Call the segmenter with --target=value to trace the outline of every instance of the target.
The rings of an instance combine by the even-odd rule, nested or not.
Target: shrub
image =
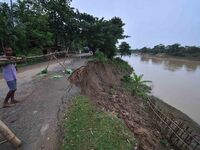
[[[127,89],[132,91],[133,94],[144,98],[147,96],[147,93],[150,93],[151,89],[147,84],[148,83],[152,81],[147,81],[142,79],[143,77],[143,75],[138,75],[134,72],[129,76],[125,75],[122,79],[122,81],[124,85]]]
[[[108,61],[108,59],[106,55],[102,52],[101,51],[97,51],[93,57],[92,56],[92,60],[99,61],[104,63]]]

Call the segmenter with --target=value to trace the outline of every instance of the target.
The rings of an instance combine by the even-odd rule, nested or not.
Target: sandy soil
[[[43,63],[20,69],[18,75],[18,89],[16,99],[22,101],[11,108],[1,108],[0,111],[1,120],[5,122],[12,131],[23,141],[23,145],[22,150],[37,150],[41,149],[50,150],[56,150],[60,148],[61,144],[62,136],[60,130],[61,123],[65,110],[66,103],[70,100],[76,95],[80,93],[80,90],[69,82],[68,82],[67,78],[69,77],[63,75],[61,67],[57,63],[53,62],[50,66],[49,70],[51,70],[47,76],[40,76],[36,75],[46,66],[46,63]],[[70,68],[75,69],[85,64],[86,59],[70,59],[66,61],[66,67]],[[3,102],[3,98],[7,91],[7,87],[2,78],[0,81],[1,103]],[[0,149],[5,150],[11,150],[15,149],[9,142],[4,144],[0,145]],[[64,76],[56,80],[51,77],[56,74],[60,74]],[[2,141],[3,139],[1,136],[0,138]]]

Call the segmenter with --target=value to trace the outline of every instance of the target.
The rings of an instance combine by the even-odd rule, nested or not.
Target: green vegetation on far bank
[[[152,48],[143,47],[143,48],[135,50],[137,51],[135,52],[145,53],[155,55],[163,54],[165,55],[181,57],[187,57],[200,58],[200,47],[194,46],[182,46],[179,44],[175,44],[166,46],[162,44],[158,44],[160,45],[157,45]]]
[[[125,125],[120,119],[113,115],[108,114],[99,110],[94,106],[92,104],[85,96],[79,96],[74,99],[73,104],[68,113],[65,119],[64,124],[65,132],[65,136],[62,148],[62,150],[86,150],[90,149],[101,150],[129,150],[133,149],[135,141],[132,134]]]

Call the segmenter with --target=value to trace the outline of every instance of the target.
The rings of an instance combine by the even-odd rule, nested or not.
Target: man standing
[[[17,89],[17,73],[15,64],[8,64],[3,66],[3,76],[5,80],[7,83],[9,90],[9,91],[6,96],[3,104],[3,107],[10,107],[15,106],[13,105],[19,101],[16,101],[14,97],[15,95],[15,93]],[[12,48],[8,47],[6,47],[5,49],[4,47],[5,58],[9,60],[15,60],[15,57],[13,57],[13,53]],[[9,102],[10,99],[10,104]]]

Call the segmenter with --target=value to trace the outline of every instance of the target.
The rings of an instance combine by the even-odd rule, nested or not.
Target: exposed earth
[[[175,149],[168,144],[164,136],[160,131],[160,127],[157,122],[154,115],[147,105],[146,101],[138,96],[134,95],[123,87],[121,80],[126,73],[127,75],[127,71],[121,70],[112,64],[106,64],[98,62],[91,62],[87,64],[87,67],[83,67],[74,72],[70,79],[74,83],[82,88],[82,93],[88,96],[92,101],[96,105],[109,112],[114,115],[116,115],[120,118],[122,118],[129,129],[133,132],[135,136],[138,141],[138,150],[164,150]],[[199,135],[199,126],[195,123],[188,117],[184,114],[172,107],[166,104],[159,100],[156,100],[154,103],[163,109],[166,114],[167,114],[176,120],[180,120],[190,127]],[[165,144],[162,142],[165,141]]]
[[[60,66],[56,62],[52,62],[49,68],[50,72],[46,75],[36,75],[42,70],[46,67],[47,63],[43,63],[23,68],[20,69],[18,75],[18,89],[16,99],[21,102],[10,108],[2,108],[1,106],[0,112],[1,120],[23,141],[23,145],[19,150],[37,150],[41,149],[48,150],[55,150],[60,149],[62,137],[61,127],[60,127],[63,116],[65,111],[66,111],[65,104],[75,96],[79,94],[80,90],[74,86],[67,80],[68,76],[64,75]],[[76,59],[69,59],[65,62],[66,68],[70,68],[74,69],[84,66],[86,59]],[[1,87],[0,92],[1,104],[3,103],[3,99],[8,89],[3,79],[1,79],[0,82]],[[0,145],[0,150],[11,150],[16,149],[8,142]],[[63,77],[56,79],[51,78],[55,75],[62,75]],[[3,137],[0,137],[1,141],[4,141]]]
[[[120,79],[126,74],[126,71],[122,71],[111,64],[111,65],[98,62],[90,62],[87,67],[79,69],[80,70],[75,72],[70,78],[71,81],[77,85],[79,85],[82,89],[83,94],[88,95],[95,105],[100,106],[104,110],[108,111],[114,114],[123,119],[125,123],[128,127],[134,134],[138,140],[138,150],[155,150],[164,149],[159,143],[162,137],[159,131],[154,127],[156,127],[153,121],[146,108],[144,101],[141,100],[133,96],[127,91],[121,87],[121,83]]]

